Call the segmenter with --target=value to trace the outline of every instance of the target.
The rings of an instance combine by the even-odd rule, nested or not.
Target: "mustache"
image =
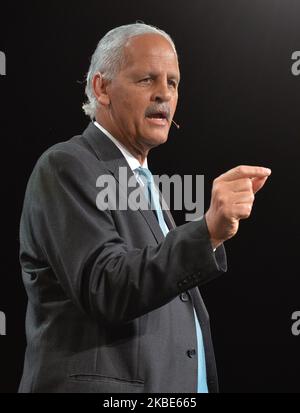
[[[171,116],[171,112],[169,106],[165,104],[161,104],[159,105],[154,105],[146,109],[145,113],[145,117],[150,117],[158,113],[161,113],[169,120]]]

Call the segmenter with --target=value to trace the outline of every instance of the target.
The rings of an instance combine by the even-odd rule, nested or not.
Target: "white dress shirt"
[[[137,158],[134,157],[123,144],[114,137],[101,125],[96,121],[94,121],[95,126],[101,130],[118,148],[122,153],[134,174],[136,178],[140,185],[144,186],[144,182],[143,181],[135,170],[135,169],[139,167],[148,168],[147,157],[141,165]]]

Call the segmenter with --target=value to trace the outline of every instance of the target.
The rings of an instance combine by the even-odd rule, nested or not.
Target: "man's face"
[[[154,34],[148,34],[131,38],[125,47],[125,61],[119,73],[107,86],[107,93],[110,99],[109,112],[110,123],[113,128],[112,133],[122,141],[126,142],[138,152],[149,149],[163,143],[167,140],[172,118],[176,108],[178,97],[179,70],[177,57],[171,45],[164,37]]]

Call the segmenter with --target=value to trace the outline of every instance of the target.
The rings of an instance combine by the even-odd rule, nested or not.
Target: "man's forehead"
[[[171,43],[161,35],[151,34],[137,36],[130,38],[124,49],[124,59],[121,71],[133,73],[138,72],[152,72],[153,74],[167,71],[171,76],[179,79],[180,77],[177,55]]]
[[[177,57],[174,48],[168,40],[162,36],[157,34],[145,34],[143,35],[135,36],[129,39],[126,44],[124,48],[124,54],[127,59],[144,59],[156,57],[156,56],[168,59],[175,59],[177,62]]]

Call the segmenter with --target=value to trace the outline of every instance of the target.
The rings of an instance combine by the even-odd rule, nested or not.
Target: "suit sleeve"
[[[31,236],[53,273],[70,299],[83,311],[105,323],[124,323],[166,304],[180,293],[209,281],[226,270],[226,259],[223,245],[214,253],[210,242],[205,219],[195,222],[189,222],[170,231],[164,241],[155,246],[130,249],[118,232],[110,210],[100,211],[96,205],[97,188],[90,174],[89,167],[72,155],[63,151],[56,150],[49,153],[40,159],[29,182],[25,200],[23,220],[27,221],[27,228],[32,232]]]

